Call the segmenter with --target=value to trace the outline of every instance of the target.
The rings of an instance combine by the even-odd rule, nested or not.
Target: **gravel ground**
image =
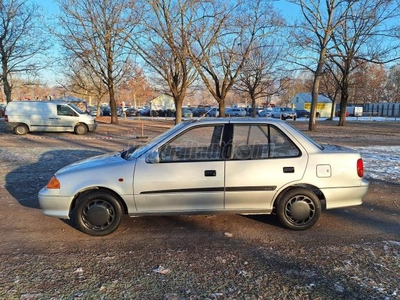
[[[268,223],[256,222],[261,217],[247,218],[240,216],[185,216],[173,218],[150,218],[126,219],[115,234],[100,238],[90,237],[64,225],[60,220],[41,216],[36,198],[37,191],[45,184],[55,170],[73,161],[98,154],[122,149],[132,144],[145,142],[143,134],[151,138],[172,125],[169,120],[142,121],[122,121],[120,125],[100,124],[97,132],[86,137],[79,137],[69,134],[51,135],[41,134],[18,137],[0,131],[3,143],[0,151],[1,171],[1,206],[0,269],[0,299],[7,299],[274,299],[400,299],[400,239],[398,185],[385,182],[371,182],[371,194],[366,201],[378,206],[389,202],[388,218],[397,224],[398,231],[388,232],[374,228],[353,238],[335,233],[322,235],[319,231],[336,225],[330,222],[334,218],[339,225],[346,210],[321,220],[321,224],[305,232],[297,233],[280,228],[274,219]],[[337,127],[334,122],[320,123],[316,132],[307,133],[320,143],[334,143],[351,146],[386,145],[400,145],[399,123],[349,123],[346,128]],[[307,122],[298,122],[294,125],[304,131],[307,127]],[[270,231],[261,235],[259,231],[267,226]],[[355,225],[355,231],[361,229]]]

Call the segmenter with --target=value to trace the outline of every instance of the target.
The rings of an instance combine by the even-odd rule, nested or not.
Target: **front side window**
[[[238,125],[240,124],[234,126],[232,142],[231,159],[236,160],[259,159],[295,157],[300,156],[300,151],[290,139],[275,127],[271,125]]]
[[[69,106],[65,105],[57,105],[57,115],[62,116],[77,116],[76,112],[73,111]]]
[[[219,125],[217,126],[200,126],[190,129],[164,145],[159,149],[160,163],[174,162],[206,161],[215,160],[220,160],[221,158],[223,125]]]

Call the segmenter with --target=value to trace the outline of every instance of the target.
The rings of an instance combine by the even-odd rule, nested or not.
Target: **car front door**
[[[137,210],[143,213],[158,213],[210,212],[223,210],[224,196],[224,161],[222,157],[222,137],[225,125],[214,125],[210,126],[202,125],[192,127],[178,136],[173,138],[152,152],[139,158],[136,164],[134,176],[134,193]],[[155,153],[154,151],[158,151],[158,158],[156,162],[149,160],[148,156]]]
[[[65,104],[57,104],[57,115],[53,117],[52,121],[53,125],[53,130],[56,131],[72,131],[77,121],[78,114],[69,106]]]
[[[230,158],[226,162],[226,178],[225,209],[228,210],[246,212],[258,211],[270,212],[272,209],[272,201],[275,195],[280,188],[288,183],[301,179],[304,173],[307,162],[307,153],[296,145],[281,131],[276,126],[264,124],[260,125],[235,124],[233,128],[232,147]]]

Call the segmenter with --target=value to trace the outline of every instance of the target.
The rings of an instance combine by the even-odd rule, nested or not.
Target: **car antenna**
[[[212,109],[212,107],[210,107],[210,109],[200,117],[196,120],[199,121],[204,118],[205,118],[205,117]]]

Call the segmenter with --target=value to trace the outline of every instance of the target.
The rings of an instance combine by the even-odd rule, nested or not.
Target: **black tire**
[[[318,220],[321,213],[321,204],[317,196],[312,191],[305,188],[295,188],[287,192],[279,198],[276,207],[276,213],[280,222],[284,227],[295,230],[304,230],[313,226]]]
[[[77,124],[74,129],[75,134],[79,135],[83,135],[87,133],[88,131],[88,127],[84,124],[80,124],[82,123],[78,124]]]
[[[107,192],[95,191],[83,195],[78,199],[77,204],[74,210],[74,215],[75,221],[79,229],[83,232],[93,236],[105,236],[115,231],[118,227],[121,221],[122,215],[122,207],[118,200],[113,196]]]
[[[17,124],[14,128],[13,130],[16,135],[24,135],[28,133],[29,131],[29,129],[27,125],[23,124]]]

